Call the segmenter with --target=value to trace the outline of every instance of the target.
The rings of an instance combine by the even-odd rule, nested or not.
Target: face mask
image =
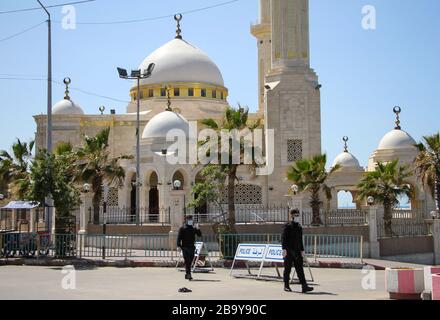
[[[193,220],[188,220],[187,223],[188,226],[192,226],[193,224]]]
[[[299,223],[300,221],[300,217],[294,217],[293,221],[294,219],[294,223],[295,222]]]

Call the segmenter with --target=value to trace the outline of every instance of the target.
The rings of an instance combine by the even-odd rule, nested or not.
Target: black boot
[[[284,287],[284,291],[288,292],[292,292],[292,290],[289,285],[285,286]]]
[[[185,275],[185,279],[189,280],[193,280],[193,279],[190,273],[188,273]]]
[[[314,290],[314,288],[309,286],[304,286],[302,289],[302,293],[305,293],[310,292]]]

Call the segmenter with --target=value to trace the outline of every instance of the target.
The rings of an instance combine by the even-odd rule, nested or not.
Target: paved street
[[[304,295],[299,293],[300,285],[293,285],[294,293],[285,293],[282,289],[282,283],[274,281],[257,281],[253,279],[238,279],[230,277],[228,269],[216,269],[214,273],[204,274],[198,273],[194,275],[195,281],[189,282],[183,279],[184,274],[172,268],[105,268],[76,270],[76,290],[65,290],[62,286],[64,275],[60,267],[6,266],[1,266],[0,271],[0,299],[130,299],[155,299],[186,300],[213,299],[217,300],[236,299],[255,300],[280,299],[386,299],[387,295],[384,289],[384,271],[376,271],[376,290],[362,290],[362,280],[365,276],[361,270],[329,269],[312,269],[315,280],[314,285],[316,291],[312,294]],[[186,286],[191,289],[193,293],[177,293],[178,288]],[[275,275],[274,269],[268,268],[263,271],[268,275]],[[236,274],[244,274],[246,270],[236,270]]]

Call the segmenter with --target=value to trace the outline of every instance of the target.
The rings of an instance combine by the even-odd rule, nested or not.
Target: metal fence
[[[106,221],[106,224],[114,224],[123,225],[136,224],[137,214],[136,216],[136,211],[131,208],[107,207],[104,213],[104,207],[101,206],[99,212],[99,217],[95,218],[95,215],[93,211],[93,208],[89,208],[89,223],[102,224]],[[155,208],[139,208],[139,225],[154,224],[169,225],[171,220],[170,213],[170,208],[163,208],[159,209]]]
[[[426,211],[408,210],[396,210],[392,212],[391,229],[391,237],[420,236],[430,235],[430,230],[429,226],[425,220],[428,217]],[[382,216],[378,216],[377,223],[377,228],[378,238],[383,238],[387,237],[385,226],[385,222]]]
[[[320,211],[320,218],[323,226],[351,226],[368,225],[368,212],[364,210],[346,209],[338,209],[336,210]],[[302,226],[311,226],[313,221],[313,213],[310,211],[304,211],[302,215]]]
[[[89,258],[152,258],[176,258],[180,255],[176,249],[175,239],[166,234],[137,235],[67,234],[56,234],[51,236],[46,233],[2,233],[0,237],[0,257],[66,257]],[[315,258],[362,258],[362,245],[363,241],[361,236],[337,235],[304,235],[304,245],[306,253]],[[208,234],[197,240],[203,241],[211,258],[233,258],[238,243],[256,243],[279,244],[281,239],[281,234],[224,234],[220,235]]]

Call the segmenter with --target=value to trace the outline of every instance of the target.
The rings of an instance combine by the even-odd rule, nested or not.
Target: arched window
[[[337,200],[338,208],[339,209],[355,209],[356,207],[356,205],[355,205],[352,193],[350,191],[346,191],[342,190],[338,192]]]
[[[400,195],[397,199],[399,203],[396,205],[396,209],[405,210],[411,210],[411,202],[408,196],[406,195]]]

